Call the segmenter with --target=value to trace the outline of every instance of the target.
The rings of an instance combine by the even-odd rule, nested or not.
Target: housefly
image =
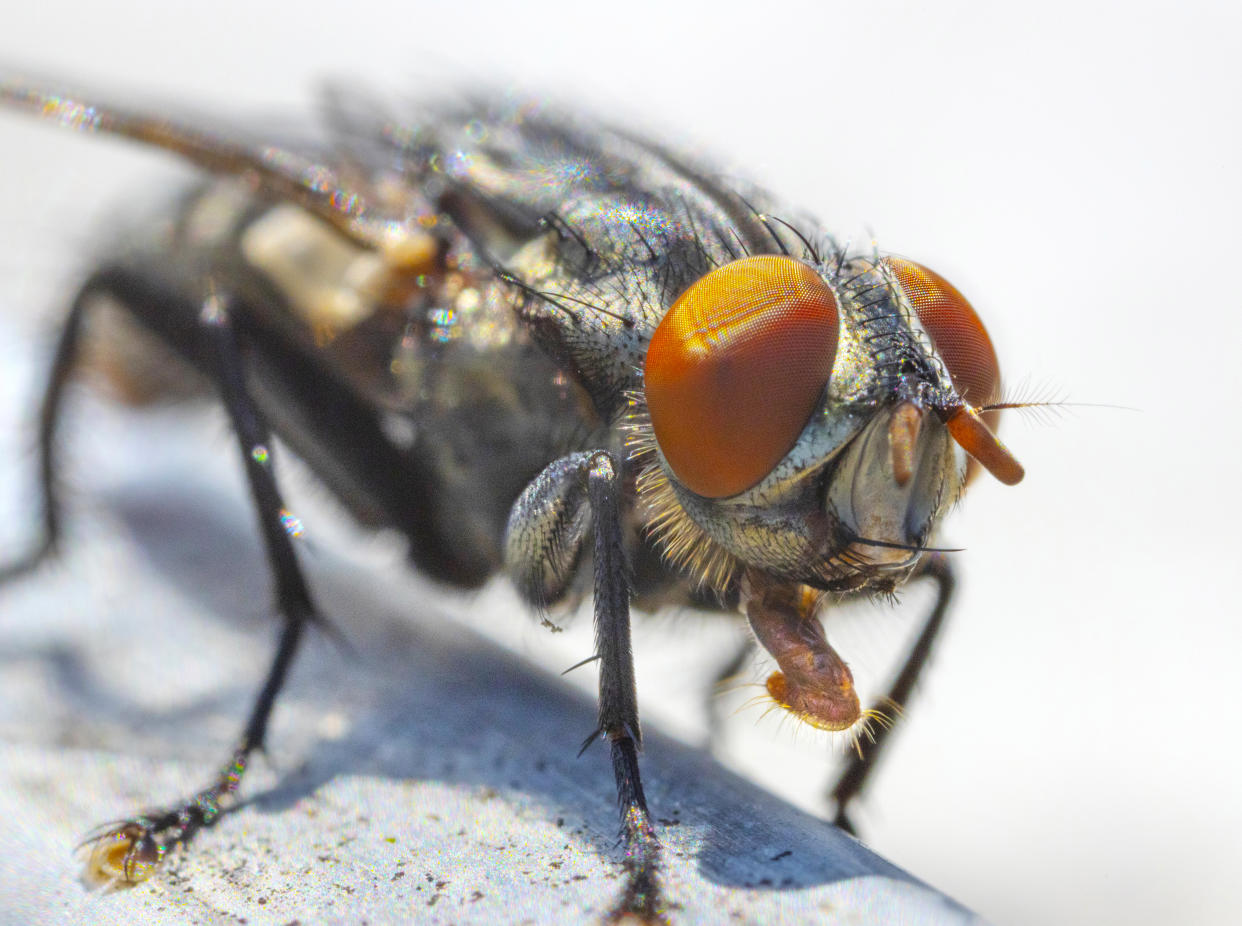
[[[3,573],[11,579],[53,551],[60,535],[55,438],[67,382],[82,353],[86,319],[104,304],[121,307],[117,375],[134,387],[152,383],[194,379],[215,388],[233,426],[261,529],[283,627],[273,660],[234,750],[205,790],[100,829],[89,862],[98,875],[139,882],[233,803],[306,628],[323,623],[295,551],[298,531],[272,472],[274,433],[303,458],[363,524],[400,531],[417,568],[459,588],[474,588],[502,569],[537,610],[593,594],[599,723],[582,748],[603,739],[615,773],[627,882],[616,912],[659,919],[661,842],[639,778],[640,727],[630,641],[630,609],[691,603],[742,616],[779,668],[765,682],[772,701],[801,720],[825,731],[866,730],[874,745],[852,757],[832,790],[841,827],[887,740],[884,706],[906,701],[942,625],[955,580],[933,542],[937,526],[977,470],[1014,485],[1024,472],[996,436],[1001,374],[984,325],[962,293],[934,270],[900,256],[852,252],[759,189],[721,178],[689,157],[617,129],[512,98],[464,100],[399,113],[330,94],[321,128],[296,144],[261,132],[211,128],[10,81],[0,86],[3,105],[76,130],[120,136],[169,151],[203,170],[160,221],[139,221],[78,289],[61,331],[39,415],[42,530],[29,555]],[[877,707],[863,710],[848,666],[827,641],[819,614],[842,597],[884,595],[916,577],[934,583],[937,598],[891,690]]]

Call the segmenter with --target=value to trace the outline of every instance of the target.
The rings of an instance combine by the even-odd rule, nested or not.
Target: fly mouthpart
[[[816,611],[818,596],[808,589],[791,588],[770,583],[759,573],[749,573],[746,580],[746,615],[758,642],[776,661],[780,670],[771,674],[765,685],[766,691],[776,704],[808,724],[825,731],[836,732],[850,729],[863,715],[850,669],[828,642]]]
[[[791,676],[779,671],[772,673],[766,683],[766,690],[776,704],[798,717],[803,723],[828,732],[839,732],[850,729],[862,716],[859,699],[847,666],[841,661],[839,668],[845,677],[839,681],[827,681],[809,673],[802,677]]]

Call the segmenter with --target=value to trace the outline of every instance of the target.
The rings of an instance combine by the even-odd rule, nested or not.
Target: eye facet
[[[658,325],[647,350],[644,376],[646,397],[656,441],[677,479],[693,492],[710,499],[739,494],[761,481],[793,446],[814,411],[831,374],[838,340],[839,321],[837,302],[832,290],[811,267],[785,256],[760,256],[736,260],[704,275],[681,295]]]
[[[921,324],[931,337],[936,348],[946,365],[953,384],[964,401],[977,408],[996,400],[1000,384],[999,366],[995,350],[983,324],[970,304],[955,287],[937,273],[915,262],[887,256],[882,262],[894,275],[908,298]]]

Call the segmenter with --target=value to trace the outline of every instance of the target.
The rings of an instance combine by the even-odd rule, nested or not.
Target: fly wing
[[[444,304],[435,288],[445,285],[449,263],[468,265],[465,238],[437,220],[438,208],[426,196],[428,169],[405,154],[419,119],[394,120],[376,100],[333,86],[321,97],[321,119],[244,121],[219,119],[184,107],[135,109],[117,105],[97,96],[11,79],[0,81],[0,104],[73,130],[117,136],[172,153],[216,177],[178,198],[174,233],[137,223],[115,257],[137,265],[141,273],[160,276],[192,303],[208,279],[224,286],[244,302],[249,325],[270,330],[281,345],[306,353],[310,367],[333,371],[362,397],[379,408],[406,408],[413,387],[402,373],[401,342]],[[459,275],[451,281],[458,291],[466,288]]]
[[[18,79],[0,80],[0,104],[29,112],[46,120],[79,131],[108,133],[172,152],[211,173],[244,178],[261,198],[298,204],[353,239],[373,246],[392,234],[391,223],[397,217],[386,211],[373,186],[365,183],[356,188],[346,183],[343,174],[349,172],[361,180],[361,174],[345,170],[325,154],[324,145],[283,143],[213,119],[187,118],[188,109],[179,106],[175,116],[154,111],[128,109],[89,95],[37,86]]]

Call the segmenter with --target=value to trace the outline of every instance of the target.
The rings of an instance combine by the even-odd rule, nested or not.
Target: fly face
[[[999,392],[999,367],[989,337],[970,305],[946,280],[915,263],[895,258],[846,260],[841,256],[816,266],[786,257],[748,258],[724,265],[691,286],[656,327],[646,359],[643,391],[633,397],[639,414],[632,441],[646,463],[639,484],[672,556],[717,586],[746,566],[821,589],[890,591],[913,570],[940,518],[964,488],[971,465],[981,462],[1007,483],[1021,479],[1020,469],[970,402],[984,408]]]

